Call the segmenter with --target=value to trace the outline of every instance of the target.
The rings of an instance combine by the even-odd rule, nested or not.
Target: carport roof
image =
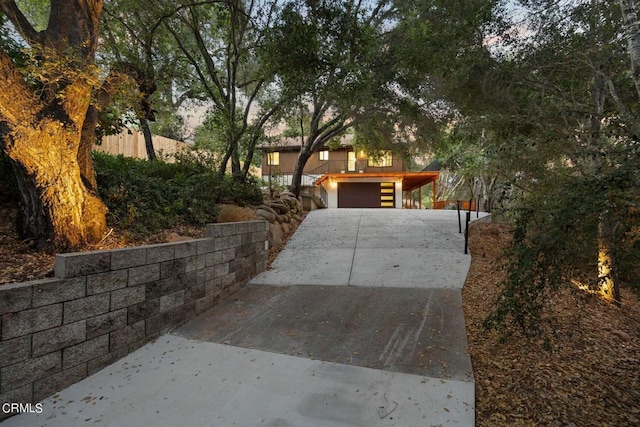
[[[387,172],[365,173],[331,173],[325,174],[316,180],[316,186],[331,178],[343,180],[347,180],[353,178],[390,178],[396,180],[402,180],[402,191],[411,191],[437,180],[439,175],[439,171],[420,171],[418,172]]]

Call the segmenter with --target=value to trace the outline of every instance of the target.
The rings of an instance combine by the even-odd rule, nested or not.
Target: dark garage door
[[[338,208],[367,208],[394,207],[394,183],[364,183],[338,182]]]

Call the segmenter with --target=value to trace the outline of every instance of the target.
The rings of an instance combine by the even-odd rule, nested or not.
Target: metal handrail
[[[468,254],[469,225],[471,221],[472,203],[473,200],[469,200],[468,207],[468,211],[466,211],[465,227],[464,234],[464,254]],[[462,227],[460,215],[461,210],[460,207],[460,200],[457,200],[456,203],[457,208],[459,229],[459,233],[462,233]],[[476,212],[476,218],[479,218],[479,211],[480,197],[475,200],[476,204],[475,208]]]

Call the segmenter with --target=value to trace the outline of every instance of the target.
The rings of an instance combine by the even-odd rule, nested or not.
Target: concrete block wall
[[[0,405],[7,403],[36,403],[101,369],[208,309],[221,299],[239,289],[254,275],[266,269],[268,228],[266,221],[240,222],[208,225],[205,238],[187,241],[113,250],[62,254],[56,256],[55,278],[0,286]],[[0,412],[0,420],[11,415]]]

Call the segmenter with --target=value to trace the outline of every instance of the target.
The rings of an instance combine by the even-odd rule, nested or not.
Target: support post
[[[433,194],[433,199],[432,197],[433,203],[433,209],[436,209],[436,194],[437,196],[436,187],[436,179],[435,181],[434,179],[432,188]]]
[[[464,254],[468,254],[468,243],[469,225],[470,221],[471,213],[469,210],[468,212],[466,212],[465,232],[464,239],[465,237],[464,250]]]

